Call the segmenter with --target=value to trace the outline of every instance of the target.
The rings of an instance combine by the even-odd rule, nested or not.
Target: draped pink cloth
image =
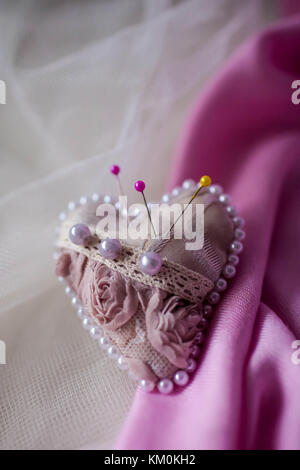
[[[188,178],[208,174],[230,194],[241,215],[245,217],[247,237],[237,276],[218,307],[211,324],[207,340],[203,349],[201,363],[191,383],[182,391],[171,396],[137,392],[129,415],[115,447],[122,449],[300,449],[300,366],[292,362],[292,343],[300,337],[300,106],[292,103],[292,81],[300,78],[300,17],[296,16],[261,33],[240,50],[199,98],[183,136],[175,162],[170,188]]]

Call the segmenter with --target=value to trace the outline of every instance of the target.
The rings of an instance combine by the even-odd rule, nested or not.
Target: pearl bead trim
[[[236,275],[236,268],[239,262],[239,255],[243,249],[243,245],[242,241],[245,237],[245,232],[243,229],[245,222],[243,218],[237,215],[237,209],[231,205],[231,200],[229,196],[223,193],[222,187],[218,185],[211,185],[208,189],[211,195],[215,196],[217,200],[223,204],[227,213],[232,220],[235,229],[234,232],[235,238],[230,245],[227,260],[220,277],[215,283],[215,289],[208,293],[203,304],[203,317],[199,325],[200,329],[194,340],[187,366],[185,370],[178,369],[174,374],[172,378],[168,377],[160,380],[156,383],[149,380],[143,379],[138,381],[139,389],[149,392],[156,390],[162,394],[166,395],[171,393],[175,387],[181,388],[189,382],[190,375],[194,373],[197,367],[197,360],[201,354],[201,346],[205,339],[205,331],[208,326],[209,320],[213,313],[214,308],[219,302],[223,293],[228,287],[228,283]],[[112,344],[104,334],[102,329],[93,318],[85,315],[83,307],[72,289],[66,285],[65,290],[66,295],[71,297],[71,304],[76,308],[78,317],[84,329],[88,331],[91,337],[97,341],[100,348],[107,352],[108,356],[112,359],[116,361],[118,367],[122,370],[127,370],[129,377],[136,381],[137,379],[128,369],[128,365],[125,358],[120,352],[116,346]],[[164,194],[161,201],[163,203],[168,203],[172,198],[176,197],[182,192],[187,191],[196,190],[197,184],[192,180],[183,181],[182,188],[176,186],[171,193]],[[96,202],[102,200],[106,202],[114,200],[110,195],[101,196],[97,193],[93,193],[92,197],[82,196],[78,203],[71,201],[67,204],[70,212],[80,205],[86,205],[89,200]],[[59,213],[59,221],[64,222],[68,216],[66,212]],[[59,256],[59,252],[54,252],[53,257],[55,260]],[[58,277],[58,281],[65,283],[64,277]],[[55,233],[59,233],[60,228],[56,226]]]

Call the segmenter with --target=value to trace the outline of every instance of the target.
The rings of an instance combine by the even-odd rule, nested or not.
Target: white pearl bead
[[[173,197],[174,196],[178,196],[180,194],[181,190],[181,188],[179,187],[175,187],[172,192]]]
[[[57,260],[59,257],[59,253],[58,252],[54,252],[52,256],[54,260]]]
[[[242,229],[238,228],[235,231],[235,238],[240,241],[244,239],[246,234],[245,233]]]
[[[174,382],[179,386],[184,386],[188,383],[189,379],[189,377],[186,371],[180,370],[176,372],[174,376]]]
[[[238,254],[242,252],[243,248],[243,244],[241,242],[234,240],[236,241],[233,241],[230,245],[230,252],[231,250],[234,254]]]
[[[233,219],[233,222],[236,227],[243,228],[245,224],[245,220],[243,218],[239,216],[235,216]]]
[[[196,369],[197,365],[196,361],[192,358],[190,358],[187,360],[187,364],[186,371],[189,373],[193,373]]]
[[[60,276],[59,275],[58,280],[59,282],[63,283],[65,281],[64,277]]]
[[[97,326],[92,326],[89,331],[91,337],[95,339],[99,339],[101,336],[101,331],[99,327]]]
[[[69,296],[72,296],[73,294],[73,292],[71,288],[69,287],[71,286],[67,286],[65,289],[65,293]]]
[[[162,201],[165,203],[169,202],[170,197],[169,196],[168,194],[164,194],[162,197]]]
[[[213,305],[218,303],[220,299],[220,294],[218,292],[214,291],[213,291],[209,294],[208,299],[208,300],[212,305],[213,303]]]
[[[93,193],[91,197],[92,201],[97,202],[99,201],[99,194],[97,193]]]
[[[116,346],[112,345],[108,347],[107,352],[109,357],[113,359],[117,359],[119,356],[119,352]]]
[[[237,210],[234,206],[228,205],[226,208],[227,213],[232,217],[236,215],[237,211]]]
[[[100,337],[100,338],[98,342],[99,345],[102,349],[107,350],[109,348],[110,344],[109,340],[105,337],[104,336]]]
[[[122,370],[124,370],[128,369],[128,363],[127,363],[125,358],[123,357],[125,356],[120,356],[117,361],[117,363],[118,367]]]
[[[191,349],[191,353],[190,356],[195,359],[199,357],[200,353],[200,349],[198,345],[194,344]]]
[[[225,279],[221,278],[219,278],[216,283],[216,290],[219,292],[224,292],[222,291],[226,290],[227,286],[227,281]]]
[[[59,219],[60,221],[64,221],[66,218],[66,213],[65,212],[61,212],[59,215]]]
[[[163,394],[168,394],[172,392],[174,387],[174,386],[173,382],[169,379],[162,379],[158,384],[157,389],[158,387],[159,392]]]
[[[80,204],[82,205],[86,205],[88,201],[88,200],[87,196],[82,196],[80,199]]]
[[[221,194],[219,197],[219,201],[223,204],[226,205],[230,204],[231,200],[229,196],[230,195],[225,194]]]
[[[205,305],[204,305],[203,309],[203,313],[205,317],[209,317],[212,313],[213,309],[211,305],[207,304]]]
[[[107,203],[111,203],[112,201],[112,199],[110,195],[105,195],[104,198],[104,202]]]
[[[200,331],[196,334],[194,341],[195,341],[195,344],[202,344],[205,338],[204,332]]]
[[[212,194],[216,195],[220,195],[222,193],[223,189],[220,185],[211,185],[209,188],[209,192]]]
[[[224,266],[223,273],[223,274],[225,278],[230,279],[234,277],[236,273],[236,268],[232,265],[228,264]]]
[[[228,263],[233,265],[236,266],[237,266],[239,262],[239,258],[238,256],[234,254],[230,254],[228,257]]]
[[[77,308],[80,303],[77,297],[75,296],[73,296],[71,302],[73,307]]]
[[[69,211],[73,211],[76,207],[76,203],[74,201],[70,201],[68,204],[68,209]]]
[[[115,208],[118,212],[120,209],[120,203],[118,200],[115,204]]]
[[[91,319],[89,317],[85,316],[84,316],[82,320],[82,325],[84,329],[89,329],[92,325]]]
[[[182,187],[186,190],[191,188],[195,186],[195,181],[192,179],[188,179],[183,182]]]
[[[85,317],[83,308],[81,307],[79,307],[77,311],[77,315],[80,320],[81,320]]]
[[[146,379],[143,379],[139,381],[139,384],[138,384],[141,389],[146,392],[152,392],[155,386],[155,383],[151,381]]]
[[[137,217],[140,213],[140,209],[137,207],[135,207],[133,211],[133,216]]]

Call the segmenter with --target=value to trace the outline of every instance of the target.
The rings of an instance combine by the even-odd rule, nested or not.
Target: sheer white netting
[[[134,197],[132,184],[138,177],[148,182],[147,192],[149,199],[162,191],[169,171],[173,152],[187,110],[204,83],[217,69],[240,42],[264,23],[268,17],[261,1],[253,2],[226,0],[156,1],[110,0],[101,2],[47,1],[1,2],[0,7],[0,79],[5,80],[7,88],[7,105],[0,105],[0,156],[1,160],[0,201],[0,297],[0,338],[7,344],[7,365],[0,365],[0,448],[77,448],[93,441],[104,448],[112,446],[116,435],[130,407],[135,387],[123,372],[119,371],[83,330],[53,273],[52,244],[58,212],[65,208],[69,200],[97,191],[115,192],[114,180],[108,176],[108,167],[115,162],[121,165],[123,184]]]

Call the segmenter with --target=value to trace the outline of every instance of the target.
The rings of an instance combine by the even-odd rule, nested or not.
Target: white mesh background
[[[147,194],[150,199],[162,191],[170,169],[172,154],[184,118],[196,94],[239,43],[267,20],[260,1],[206,0],[172,1],[156,0],[63,1],[44,1],[0,2],[0,78],[7,84],[7,105],[0,105],[0,338],[7,344],[7,365],[0,365],[0,449],[79,448],[97,440],[97,447],[110,448],[132,402],[134,387],[125,374],[119,371],[82,329],[62,289],[53,275],[52,240],[58,214],[70,200],[95,191],[110,192],[115,191],[114,181],[108,175],[108,167],[115,162],[121,165],[123,184],[133,196],[132,184],[138,177],[148,182]]]

